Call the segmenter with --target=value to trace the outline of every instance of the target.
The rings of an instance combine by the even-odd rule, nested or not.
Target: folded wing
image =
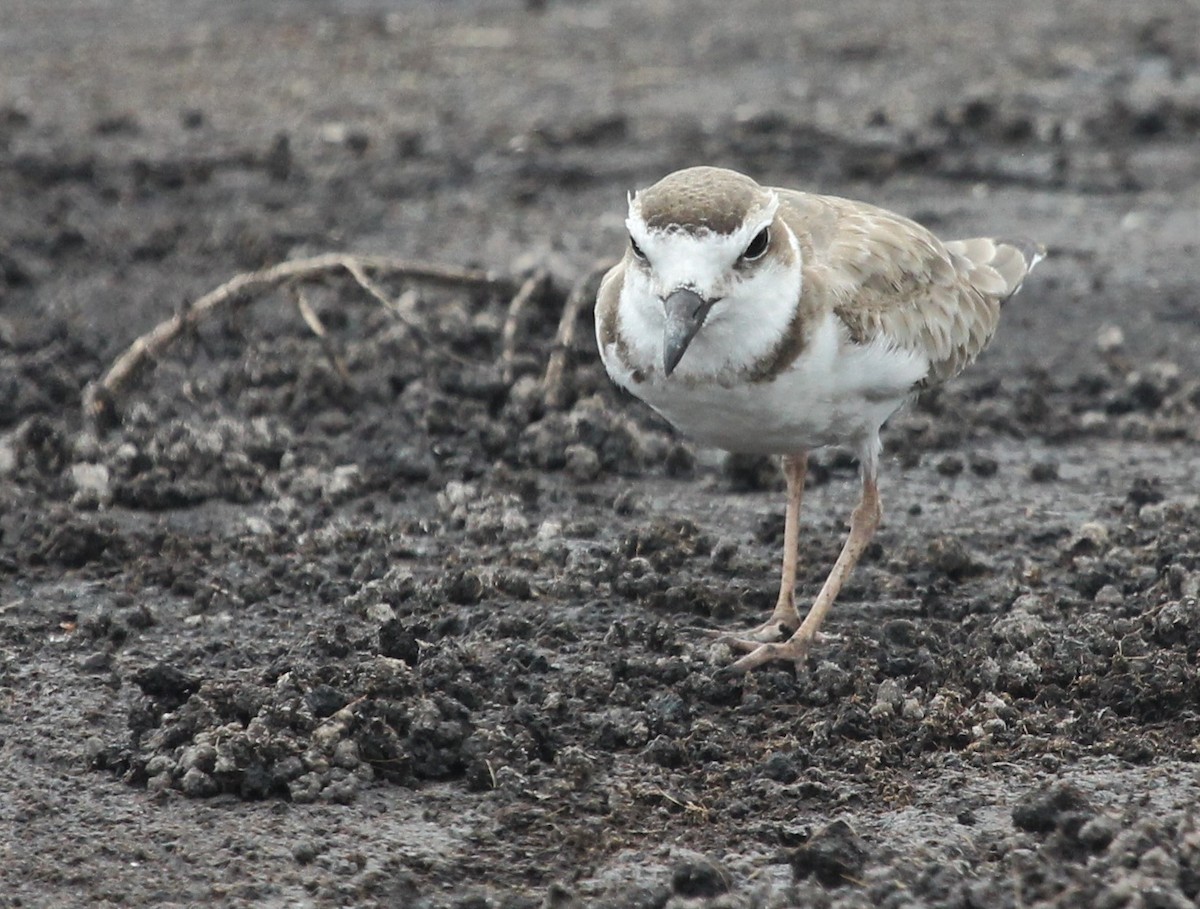
[[[828,294],[830,306],[846,327],[853,344],[883,343],[927,357],[930,369],[922,385],[935,384],[955,376],[983,350],[997,329],[1002,304],[1019,290],[1024,278],[1045,253],[1035,244],[1023,241],[982,238],[943,242],[918,223],[876,207],[842,199],[781,191],[789,220],[800,239],[805,263],[806,293]]]

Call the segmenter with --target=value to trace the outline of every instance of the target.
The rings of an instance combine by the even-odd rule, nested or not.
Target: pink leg
[[[795,589],[797,570],[799,534],[799,518],[807,469],[808,453],[785,456],[782,463],[787,486],[787,503],[785,512],[784,549],[779,596],[771,616],[766,622],[746,633],[742,639],[760,642],[776,641],[793,632],[800,626],[800,618],[795,603]]]
[[[852,514],[849,535],[826,581],[803,622],[792,636],[784,643],[762,643],[750,640],[741,640],[733,642],[737,647],[751,651],[730,666],[731,671],[744,672],[774,660],[791,660],[799,666],[803,661],[823,622],[844,583],[853,570],[880,523],[882,514],[874,469],[864,470],[862,498]],[[785,553],[785,579],[787,571],[787,557]],[[793,578],[794,582],[794,556],[793,552]]]

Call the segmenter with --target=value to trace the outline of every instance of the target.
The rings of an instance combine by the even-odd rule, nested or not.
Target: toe
[[[760,643],[773,643],[785,640],[794,632],[796,626],[790,626],[783,621],[772,620],[737,636],[743,640],[751,640]]]
[[[784,645],[776,644],[761,644],[729,666],[729,671],[733,673],[743,673],[780,658],[778,651]]]
[[[729,670],[734,673],[744,673],[770,662],[787,661],[793,662],[799,672],[803,670],[810,642],[794,637],[783,643],[771,643],[761,644],[749,650],[747,654],[730,665]]]
[[[734,650],[744,652],[753,652],[762,648],[767,645],[762,641],[752,637],[737,637],[728,635],[721,638],[719,642],[725,644]]]

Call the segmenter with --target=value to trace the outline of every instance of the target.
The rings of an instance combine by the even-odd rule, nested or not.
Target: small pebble
[[[739,551],[739,544],[734,539],[722,538],[715,544],[710,557],[710,561],[714,569],[720,571],[731,571],[735,568]]]
[[[323,786],[321,774],[314,772],[309,772],[289,782],[287,786],[290,797],[293,802],[299,804],[313,803],[317,799]]]
[[[103,651],[97,651],[82,660],[80,664],[81,669],[88,672],[99,672],[108,669],[112,664],[112,655]]]
[[[979,455],[973,455],[970,459],[969,466],[972,473],[980,477],[990,477],[995,475],[998,471],[999,466],[997,461],[993,458]]]
[[[1086,797],[1079,788],[1064,780],[1056,780],[1028,792],[1019,799],[1012,811],[1012,819],[1015,827],[1029,832],[1044,833],[1053,830],[1065,820],[1066,816],[1088,811],[1089,805]]]
[[[309,839],[298,843],[293,846],[292,853],[293,858],[299,865],[307,865],[314,861],[319,853],[318,845]]]
[[[196,767],[192,767],[184,775],[180,783],[181,790],[190,797],[205,797],[217,794],[219,787],[213,778]]]
[[[808,842],[795,851],[790,859],[795,879],[800,880],[812,875],[825,887],[841,886],[858,877],[868,858],[868,851],[865,843],[847,822],[839,819],[814,834]]]
[[[719,863],[702,856],[696,856],[676,865],[672,875],[672,890],[680,896],[690,898],[715,897],[730,891],[732,883],[732,875]]]
[[[172,788],[173,778],[170,773],[164,772],[149,776],[147,783],[147,792],[154,793],[164,792]]]
[[[925,711],[916,697],[910,697],[905,699],[901,707],[901,716],[908,720],[919,721],[925,718]]]
[[[350,497],[361,487],[363,480],[361,469],[356,465],[351,464],[338,466],[322,480],[322,494],[329,501],[340,502]]]
[[[1100,328],[1096,336],[1095,344],[1098,351],[1102,353],[1113,353],[1124,347],[1125,337],[1123,330],[1117,325],[1107,324]]]
[[[598,478],[601,472],[601,461],[596,451],[589,446],[581,443],[568,445],[564,453],[566,460],[565,471],[571,478],[579,482],[591,482]]]
[[[353,739],[347,738],[339,741],[334,750],[333,759],[333,764],[338,767],[353,770],[361,763],[357,742]]]
[[[70,473],[72,483],[75,489],[73,504],[77,507],[99,507],[109,505],[113,498],[111,487],[109,470],[104,464],[76,463],[71,466]]]
[[[1098,852],[1108,847],[1117,833],[1118,826],[1115,820],[1104,815],[1097,815],[1083,824],[1077,834],[1077,838],[1080,843],[1091,850]]]
[[[1045,461],[1033,464],[1030,469],[1029,474],[1030,479],[1035,482],[1051,482],[1057,480],[1059,476],[1059,468],[1057,463],[1052,461]]]
[[[957,476],[963,472],[964,464],[961,458],[955,455],[948,455],[939,460],[936,466],[937,473],[943,476],[952,477]]]
[[[1069,538],[1064,548],[1065,552],[1073,554],[1091,554],[1102,552],[1107,546],[1109,538],[1109,531],[1102,523],[1095,521],[1090,521],[1081,525],[1075,534]]]
[[[641,496],[631,489],[625,489],[616,496],[613,502],[613,509],[616,514],[623,516],[631,516],[645,513],[646,509],[645,503]]]

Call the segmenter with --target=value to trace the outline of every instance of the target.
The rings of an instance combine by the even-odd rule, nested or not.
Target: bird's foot
[[[778,642],[788,639],[800,627],[801,621],[793,603],[781,600],[776,606],[771,615],[765,622],[745,632],[732,632],[721,630],[715,630],[708,632],[721,643],[725,643],[733,647],[743,649],[746,642],[753,642],[752,646],[759,644]]]
[[[798,632],[783,642],[762,642],[749,638],[739,638],[726,641],[733,649],[747,652],[725,670],[733,674],[742,674],[770,662],[781,661],[790,661],[795,664],[797,671],[802,671],[811,647],[816,642],[825,640],[829,636],[821,634],[802,634]]]
[[[745,632],[732,632],[720,629],[706,629],[705,631],[719,642],[743,650],[747,644],[752,647],[765,643],[785,641],[798,627],[799,622],[773,617],[767,621]]]

